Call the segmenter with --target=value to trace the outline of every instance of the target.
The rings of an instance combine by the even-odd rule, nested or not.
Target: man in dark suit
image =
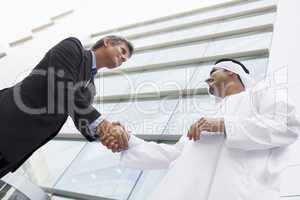
[[[10,171],[14,171],[36,150],[57,135],[69,115],[72,118],[77,128],[87,140],[92,141],[107,134],[114,136],[118,142],[112,143],[110,147],[116,151],[127,148],[128,144],[127,132],[117,124],[108,121],[91,105],[95,94],[94,77],[98,69],[105,67],[111,69],[118,67],[129,58],[130,58],[134,50],[132,44],[124,38],[116,36],[107,36],[96,42],[91,51],[84,49],[80,41],[75,38],[68,38],[60,42],[48,51],[46,55],[26,78],[14,86],[0,90],[0,122],[1,126],[0,137],[0,178]]]

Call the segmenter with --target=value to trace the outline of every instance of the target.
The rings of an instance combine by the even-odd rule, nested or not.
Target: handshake
[[[99,136],[101,143],[113,152],[119,152],[127,149],[130,136],[124,126],[118,122],[110,122],[106,120],[103,120],[98,126],[96,131]]]

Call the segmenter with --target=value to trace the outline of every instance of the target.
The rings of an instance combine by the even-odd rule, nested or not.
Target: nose
[[[122,61],[122,62],[126,62],[127,60],[127,59],[126,55],[121,54],[120,57]]]
[[[127,57],[123,56],[120,58],[122,58],[122,62],[126,62],[127,61]]]

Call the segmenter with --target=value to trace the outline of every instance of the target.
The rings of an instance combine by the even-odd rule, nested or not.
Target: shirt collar
[[[91,50],[92,58],[92,69],[97,69],[96,64],[96,57],[94,52],[92,51]]]

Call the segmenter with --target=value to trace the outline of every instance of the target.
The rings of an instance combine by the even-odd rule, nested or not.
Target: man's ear
[[[104,47],[106,47],[110,45],[111,41],[111,39],[107,38],[105,38],[104,41]]]

